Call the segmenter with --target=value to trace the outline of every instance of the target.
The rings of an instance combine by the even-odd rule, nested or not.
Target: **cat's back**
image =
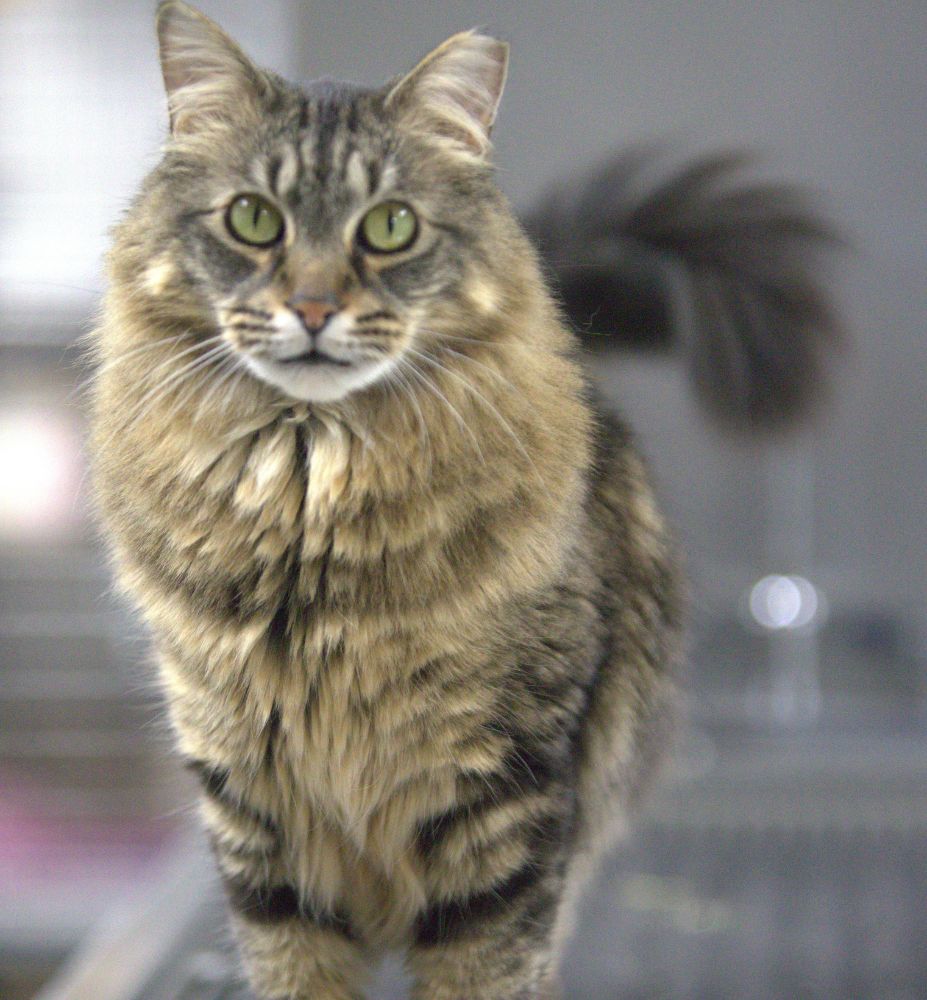
[[[646,465],[624,420],[595,400],[595,435],[586,510],[588,550],[598,584],[599,611],[604,625],[605,648],[597,667],[584,726],[580,772],[581,844],[594,854],[600,841],[609,839],[650,783],[654,771],[669,749],[672,721],[678,707],[676,675],[684,601],[681,570],[675,545],[660,511]]]

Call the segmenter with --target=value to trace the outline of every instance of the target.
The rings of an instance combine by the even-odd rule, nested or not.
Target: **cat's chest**
[[[193,539],[173,535],[167,551],[174,563],[166,602],[148,602],[154,624],[171,637],[185,664],[172,689],[182,704],[175,717],[192,755],[223,762],[247,800],[277,823],[296,857],[356,858],[362,854],[388,869],[406,856],[420,820],[452,804],[461,745],[478,749],[481,693],[460,683],[459,638],[474,627],[444,610],[454,578],[437,558],[427,516],[405,517],[396,503],[346,511],[345,494],[350,482],[358,489],[363,465],[351,461],[346,441],[322,434],[306,448],[295,428],[283,425],[240,444],[238,453],[199,481],[192,527],[169,519],[174,535],[183,528]],[[206,613],[189,595],[207,597]],[[455,651],[443,635],[451,630],[457,637]],[[304,874],[308,886],[324,876]],[[340,865],[330,860],[324,871],[338,871]]]
[[[346,644],[328,659],[298,664],[252,659],[248,673],[198,682],[196,673],[167,657],[164,663],[179,740],[186,754],[228,774],[227,790],[250,811],[265,817],[277,835],[282,869],[312,898],[331,902],[349,900],[353,918],[387,936],[402,929],[423,901],[424,872],[415,845],[422,820],[454,804],[461,740],[474,749],[473,733],[464,733],[465,697],[449,692],[447,716],[441,718],[440,685],[431,688],[420,676],[414,685],[389,675],[400,670],[401,644],[383,641],[378,648]]]
[[[430,684],[409,667],[416,654],[396,642],[365,643],[348,640],[327,656],[273,664],[252,664],[245,704],[240,712],[229,713],[225,728],[229,757],[248,763],[241,778],[250,782],[263,810],[280,819],[289,839],[302,844],[321,823],[351,843],[353,849],[388,855],[406,848],[417,823],[453,795],[456,746],[463,737],[462,727],[442,718],[440,684]],[[454,697],[451,716],[463,715],[460,694]],[[217,715],[226,710],[220,700],[214,707]]]

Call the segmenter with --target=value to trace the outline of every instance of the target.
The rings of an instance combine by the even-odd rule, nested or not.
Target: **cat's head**
[[[453,36],[406,75],[377,90],[324,82],[300,89],[255,66],[223,31],[179,0],[166,0],[158,10],[158,31],[172,128],[163,161],[150,177],[131,213],[132,265],[117,277],[171,326],[198,317],[222,354],[233,357],[254,376],[297,400],[331,402],[405,369],[408,382],[438,340],[470,319],[470,330],[479,337],[480,318],[500,306],[499,254],[511,240],[511,224],[488,165],[489,135],[506,77],[507,45],[473,31]]]

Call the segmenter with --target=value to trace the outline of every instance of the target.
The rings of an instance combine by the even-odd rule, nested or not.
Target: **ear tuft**
[[[387,106],[396,108],[407,127],[444,139],[457,151],[484,160],[490,151],[490,135],[506,79],[509,49],[507,44],[472,30],[454,35],[431,53],[391,89],[386,100]]]
[[[168,99],[168,106],[172,132],[176,135],[193,131],[212,122],[242,115],[242,111],[255,105],[261,89],[260,73],[234,41],[211,20],[180,0],[162,0],[157,11],[157,26],[162,72]]]

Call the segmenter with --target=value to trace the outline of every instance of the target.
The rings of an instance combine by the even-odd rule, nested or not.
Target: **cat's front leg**
[[[554,930],[564,888],[564,873],[569,846],[571,796],[567,790],[550,787],[543,790],[535,788],[520,798],[499,801],[491,794],[481,802],[436,818],[430,830],[428,849],[432,901],[416,921],[409,959],[415,978],[412,1000],[554,1000],[558,995]]]
[[[248,805],[229,785],[226,772],[198,761],[190,764],[199,775],[203,789],[202,810],[232,914],[232,923],[247,979],[258,1000],[361,1000],[367,964],[362,945],[348,919],[333,909],[316,904],[297,888],[282,862],[279,835],[273,820]]]
[[[559,995],[551,938],[559,889],[558,880],[549,873],[540,877],[501,883],[489,893],[482,893],[469,899],[434,906],[420,925],[416,942],[410,952],[410,963],[416,978],[413,1000],[555,1000]]]
[[[302,913],[268,916],[252,912],[247,916],[235,916],[233,923],[248,981],[258,1000],[363,1000],[362,987],[366,969],[362,953],[356,942],[343,932]]]

